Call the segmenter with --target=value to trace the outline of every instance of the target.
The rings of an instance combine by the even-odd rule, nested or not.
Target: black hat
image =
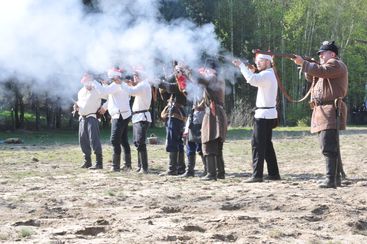
[[[335,41],[330,42],[328,41],[324,41],[320,47],[319,51],[317,52],[318,56],[321,52],[327,51],[331,51],[335,53],[337,56],[338,54],[338,48],[335,44]]]

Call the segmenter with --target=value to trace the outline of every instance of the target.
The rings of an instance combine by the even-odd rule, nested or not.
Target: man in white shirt
[[[141,72],[135,71],[133,75],[133,80],[130,94],[135,97],[134,102],[132,108],[132,115],[134,145],[136,146],[138,153],[138,167],[137,172],[146,174],[148,171],[148,160],[146,144],[147,130],[151,122],[152,122],[151,117],[149,110],[151,104],[152,96],[151,86],[148,81],[141,78]]]
[[[112,80],[113,82],[107,86],[101,86],[98,82],[94,82],[94,86],[97,91],[102,95],[108,95],[107,101],[101,109],[101,114],[108,110],[111,116],[111,136],[110,140],[113,147],[112,172],[113,171],[117,172],[120,171],[121,153],[121,144],[124,150],[124,157],[125,164],[122,170],[127,171],[131,170],[131,153],[130,146],[128,140],[128,124],[131,118],[131,111],[129,102],[130,98],[130,88],[126,84],[122,82],[122,74],[121,70],[117,68],[113,68],[108,71],[108,78]]]
[[[256,101],[256,105],[254,119],[254,125],[252,137],[252,147],[253,169],[252,177],[246,180],[245,183],[262,182],[263,180],[263,176],[264,160],[266,160],[268,168],[268,180],[280,180],[280,178],[276,155],[272,143],[272,129],[276,127],[278,114],[277,115],[276,104],[277,93],[278,87],[276,77],[272,65],[272,57],[264,54],[256,54],[256,63],[259,73],[255,73],[247,66],[238,60],[233,60],[234,65],[240,68],[242,74],[250,85],[258,88]]]
[[[81,149],[84,155],[84,162],[81,168],[99,169],[103,169],[102,147],[101,147],[99,126],[97,116],[97,112],[101,105],[101,95],[92,87],[93,78],[91,74],[87,73],[83,77],[81,81],[83,86],[78,93],[78,99],[74,106],[74,111],[79,111],[79,141]],[[91,147],[96,156],[96,165],[92,167],[91,158]]]

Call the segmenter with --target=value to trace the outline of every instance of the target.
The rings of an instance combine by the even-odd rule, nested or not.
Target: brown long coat
[[[307,79],[310,80],[314,77],[316,78],[316,83],[312,90],[311,99],[316,102],[329,103],[337,98],[343,98],[347,95],[348,85],[348,70],[345,64],[338,58],[331,58],[326,63],[321,65],[304,61],[302,68],[303,72],[307,73]],[[336,129],[336,112],[334,104],[318,105],[314,107],[311,120],[311,133],[315,133],[323,130],[332,129]],[[347,113],[347,108],[345,103],[341,100],[340,106],[341,116],[339,129],[343,131],[346,127]]]
[[[224,81],[216,78],[216,76],[212,76],[209,80],[203,79],[199,79],[199,83],[204,84],[205,88],[204,98],[206,110],[203,120],[201,130],[201,139],[202,143],[207,143],[207,142],[215,140],[219,138],[223,142],[225,141],[227,130],[227,117],[223,107],[224,103],[225,85]]]

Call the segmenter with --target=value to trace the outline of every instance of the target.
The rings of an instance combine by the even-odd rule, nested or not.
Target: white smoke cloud
[[[143,66],[149,77],[163,72],[161,64],[168,64],[174,59],[181,61],[192,67],[198,67],[201,63],[201,54],[217,55],[221,46],[215,34],[213,24],[197,26],[191,21],[183,19],[167,22],[159,15],[159,0],[105,0],[98,2],[99,11],[87,14],[81,0],[46,1],[42,0],[13,0],[3,2],[0,12],[0,82],[15,76],[24,82],[29,82],[34,90],[48,93],[67,98],[72,96],[80,87],[79,81],[84,70],[92,70],[96,72],[102,72],[116,64],[122,64],[126,69],[135,65]],[[159,60],[160,64],[155,63]]]

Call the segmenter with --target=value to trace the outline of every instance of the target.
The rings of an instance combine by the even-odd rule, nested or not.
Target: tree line
[[[220,40],[223,47],[237,57],[253,58],[252,49],[270,50],[276,52],[298,54],[317,58],[316,53],[322,41],[327,40],[334,40],[340,48],[340,56],[347,65],[349,70],[349,94],[346,100],[350,111],[366,99],[367,55],[367,1],[363,0],[216,0],[181,0],[175,1],[161,0],[161,13],[166,22],[179,18],[189,18],[199,25],[211,22],[215,25],[216,33]],[[11,93],[2,94],[0,110],[2,127],[15,129],[22,128],[34,129],[51,128],[72,128],[75,124],[70,112],[71,107],[66,106],[60,98],[48,96],[47,91],[43,94],[37,94],[30,89],[20,80],[13,79],[1,83],[1,89],[5,89]],[[233,77],[239,82],[226,82],[231,91],[226,95],[226,109],[233,126],[242,126],[250,123],[250,116],[243,119],[243,114],[249,114],[252,106],[254,106],[256,95],[256,89],[249,87],[241,77]],[[283,84],[291,96],[297,98],[302,97],[307,89],[307,84],[292,61],[285,59],[276,59],[275,63]],[[282,125],[308,124],[310,111],[307,102],[299,103],[289,103],[281,93],[279,93],[279,108]],[[163,107],[163,101],[158,99],[154,104],[155,120],[159,115],[158,110]],[[96,1],[90,0],[83,0],[87,12],[94,8]]]

